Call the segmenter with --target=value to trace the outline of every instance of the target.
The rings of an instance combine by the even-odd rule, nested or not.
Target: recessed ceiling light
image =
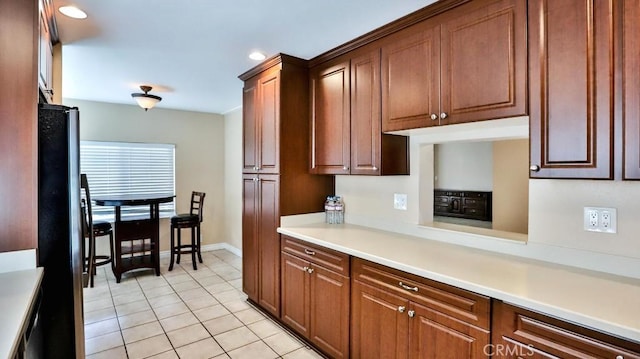
[[[266,55],[260,52],[254,51],[256,52],[252,52],[249,56],[250,59],[258,61],[264,60],[266,57]]]
[[[62,14],[75,19],[83,19],[87,18],[87,14],[85,12],[74,6],[63,6],[58,9]]]

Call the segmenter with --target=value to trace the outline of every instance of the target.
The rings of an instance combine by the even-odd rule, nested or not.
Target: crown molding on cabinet
[[[354,39],[337,47],[315,57],[309,60],[309,66],[310,68],[344,54],[355,49],[363,46],[403,29],[440,14],[460,5],[472,1],[470,0],[441,0],[434,3],[385,25],[368,33]]]

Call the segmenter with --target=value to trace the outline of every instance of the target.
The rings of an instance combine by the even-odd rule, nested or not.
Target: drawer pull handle
[[[399,282],[399,286],[406,290],[411,291],[418,292],[418,287],[412,287],[405,284],[401,282]]]
[[[617,358],[615,359],[623,359],[625,358],[621,355],[619,355],[615,357]]]
[[[415,315],[415,311],[413,310],[409,310],[408,312],[408,316],[411,318],[413,318]]]
[[[304,251],[307,255],[311,255],[312,256],[316,254],[316,252],[305,248]]]
[[[399,306],[398,308],[398,312],[403,313],[404,313],[405,309],[406,309],[405,306]]]
[[[309,269],[310,268],[306,266],[302,268],[304,272],[305,271],[308,271]]]
[[[314,272],[314,269],[312,268],[308,268],[307,271],[310,275],[311,274]]]

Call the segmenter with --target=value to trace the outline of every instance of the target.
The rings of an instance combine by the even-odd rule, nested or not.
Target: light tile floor
[[[262,314],[246,301],[246,296],[241,290],[241,258],[226,250],[202,252],[203,262],[195,272],[192,268],[189,256],[182,256],[180,265],[175,265],[173,271],[168,272],[169,258],[161,258],[161,276],[155,276],[152,271],[136,271],[125,274],[118,285],[108,266],[99,267],[94,288],[84,288],[85,358],[131,359],[146,358],[169,359],[231,358],[264,359],[282,358],[291,359],[322,358],[276,323]]]

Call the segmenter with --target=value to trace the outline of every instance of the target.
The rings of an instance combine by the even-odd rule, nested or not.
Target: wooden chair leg
[[[194,270],[197,270],[196,255],[196,245],[197,245],[195,233],[195,228],[191,226],[191,249],[192,265]]]
[[[177,227],[177,250],[176,252],[177,256],[176,263],[179,264],[180,264],[181,249],[182,248],[181,241],[181,231],[180,227]]]
[[[201,254],[201,234],[200,225],[198,224],[196,228],[197,230],[197,252],[198,258],[200,263],[204,263],[203,262]]]
[[[95,287],[94,286],[95,264],[95,238],[92,234],[89,238],[89,256],[88,263],[89,283],[91,288]]]
[[[115,260],[114,241],[114,235],[112,230],[109,234],[110,255],[111,257],[111,268],[114,275],[115,277],[115,271],[116,273],[115,266]]]
[[[172,271],[174,263],[175,248],[174,239],[174,232],[175,228],[172,226],[171,225],[171,229],[170,242],[171,240],[170,247],[170,252],[171,258],[170,262],[169,271]]]

